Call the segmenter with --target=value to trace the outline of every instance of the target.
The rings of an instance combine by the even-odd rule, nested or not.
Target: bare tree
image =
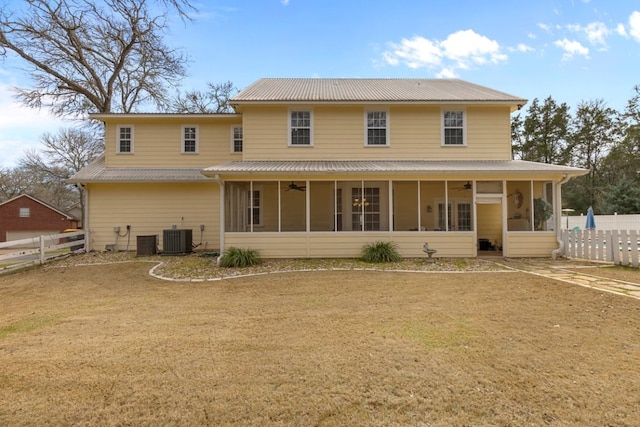
[[[33,87],[17,89],[17,95],[21,102],[30,107],[46,107],[59,116],[84,116],[88,113],[131,112],[141,105],[150,102],[162,106],[168,98],[167,87],[176,85],[185,74],[185,58],[180,52],[165,45],[162,37],[167,25],[167,15],[172,11],[187,19],[189,11],[195,10],[188,0],[31,0],[23,2],[25,8],[11,11],[8,6],[0,6],[0,57],[11,52],[20,57],[26,65],[25,69],[33,82]]]
[[[172,112],[183,113],[230,113],[234,110],[228,101],[239,91],[230,80],[224,83],[215,84],[211,82],[207,84],[208,91],[191,91],[187,92],[183,95],[179,94],[170,106]]]
[[[66,183],[67,179],[98,156],[104,151],[103,139],[97,135],[92,130],[77,128],[59,129],[58,134],[45,133],[42,138],[42,148],[38,151],[32,150],[25,152],[25,157],[20,162],[21,168],[41,177],[40,179],[50,183],[50,193],[46,199],[51,202],[55,200],[58,206],[68,207],[78,203],[84,216],[84,192],[79,189]]]

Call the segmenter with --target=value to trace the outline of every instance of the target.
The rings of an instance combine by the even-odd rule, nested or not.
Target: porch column
[[[219,243],[220,248],[219,248],[221,255],[224,251],[225,221],[226,223],[225,214],[226,210],[225,203],[225,182],[218,176],[220,175],[215,175],[214,179],[219,185],[219,209],[220,213],[219,218],[219,226],[220,234],[219,239],[220,245]]]

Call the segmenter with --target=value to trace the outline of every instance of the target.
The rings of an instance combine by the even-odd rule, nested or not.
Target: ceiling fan
[[[306,190],[306,186],[303,186],[297,185],[293,180],[287,187],[285,190],[286,191],[294,190],[299,191],[304,191]]]
[[[456,188],[459,191],[467,191],[472,189],[473,188],[473,184],[469,181],[467,181],[462,187]]]

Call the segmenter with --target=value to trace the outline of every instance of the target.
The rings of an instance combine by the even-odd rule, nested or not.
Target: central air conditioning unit
[[[190,253],[192,252],[192,229],[167,229],[163,231],[163,253],[169,255],[174,255]]]

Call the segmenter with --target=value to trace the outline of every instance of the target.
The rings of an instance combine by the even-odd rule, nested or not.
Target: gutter
[[[555,197],[554,206],[556,222],[556,237],[558,244],[558,248],[554,249],[551,254],[553,260],[555,261],[558,255],[564,254],[565,248],[564,241],[562,240],[561,233],[562,235],[561,228],[562,217],[561,215],[562,211],[561,204],[561,186],[567,182],[571,179],[567,173],[556,185],[555,192]]]

